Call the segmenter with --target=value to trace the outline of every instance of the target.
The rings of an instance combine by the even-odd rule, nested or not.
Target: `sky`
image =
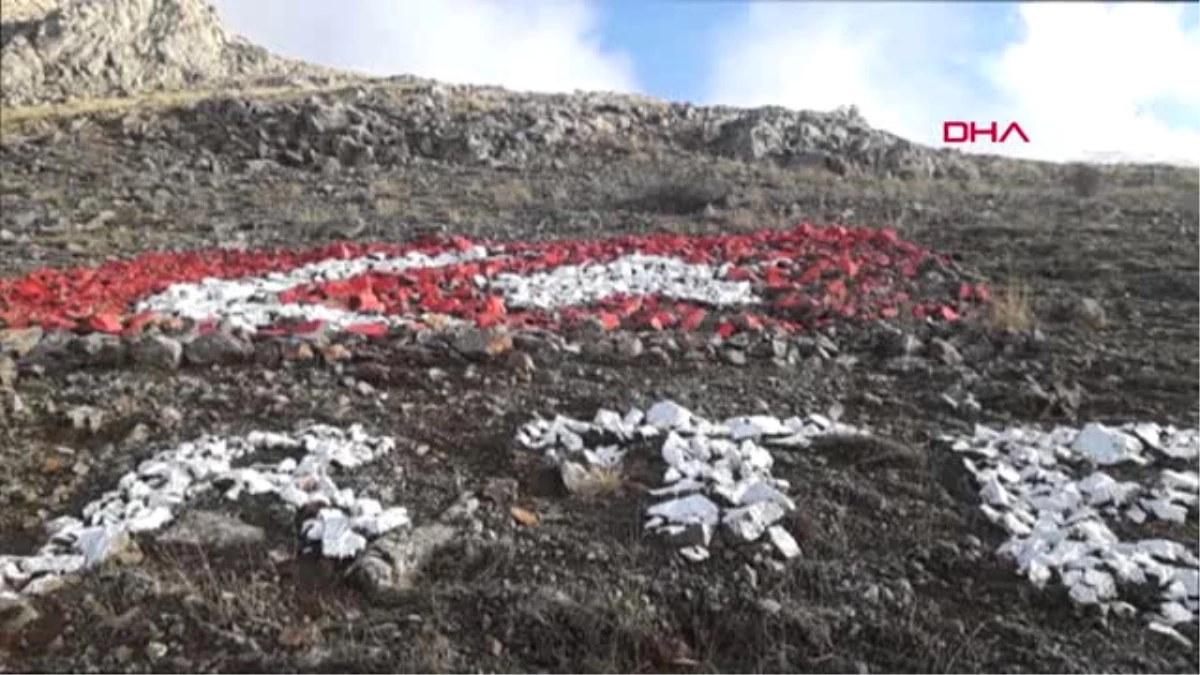
[[[213,1],[231,29],[279,53],[327,65],[386,75],[410,74],[457,83],[491,84],[528,91],[598,90],[636,92],[672,100],[751,107],[773,105],[820,111],[855,104],[870,124],[921,143],[943,146],[943,122],[954,120],[1005,128],[1015,121],[1031,140],[1023,144],[1014,133],[1003,145],[983,138],[961,149],[1056,161],[1107,160],[1200,164],[1200,12],[1198,3],[780,2],[716,0],[244,0]]]

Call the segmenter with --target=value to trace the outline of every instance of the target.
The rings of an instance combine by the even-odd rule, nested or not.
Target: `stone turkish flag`
[[[906,305],[913,316],[957,320],[968,301],[987,299],[984,288],[916,301],[912,280],[920,263],[933,254],[900,239],[890,230],[802,225],[790,230],[764,230],[747,234],[703,236],[669,234],[545,242],[488,242],[452,237],[400,245],[337,243],[304,252],[218,250],[146,254],[89,268],[38,270],[16,279],[0,279],[0,327],[38,326],[83,331],[136,332],[155,316],[182,317],[202,322],[225,321],[249,331],[274,333],[307,330],[322,324],[371,336],[385,335],[388,325],[425,322],[431,315],[486,326],[557,327],[590,320],[605,328],[680,329],[720,326],[722,332],[776,328],[788,331],[840,321],[895,316]]]

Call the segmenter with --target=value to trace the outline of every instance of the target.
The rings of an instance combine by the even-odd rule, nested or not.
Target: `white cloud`
[[[215,0],[219,12],[233,30],[276,52],[330,66],[352,69],[378,75],[412,74],[449,82],[501,85],[516,90],[538,91],[603,90],[626,91],[636,89],[631,61],[626,55],[606,50],[599,42],[596,12],[586,0],[355,0]]]
[[[1200,115],[1200,80],[1195,69],[1200,60],[1200,31],[1181,27],[1183,5],[1125,4],[1107,6],[1087,3],[1055,4],[1026,4],[1018,8],[1025,32],[1020,40],[1007,46],[989,68],[989,74],[1017,119],[1030,121],[1026,130],[1038,139],[1026,147],[1029,153],[1071,158],[1094,153],[1172,160],[1200,160],[1200,132],[1194,126]],[[1149,107],[1167,101],[1190,108],[1190,125],[1174,128]]]
[[[965,23],[962,5],[869,3],[821,4],[751,3],[744,20],[718,41],[708,98],[709,102],[752,106],[772,104],[827,111],[842,105],[856,104],[871,124],[917,140],[929,141],[949,109],[959,109],[970,97],[954,74],[971,33],[947,28]],[[940,102],[930,106],[930,98]]]
[[[1200,85],[1194,69],[1200,58],[1200,32],[1182,27],[1184,5],[1057,3],[1038,2],[1017,7],[1015,27],[998,24],[995,6],[967,4],[892,4],[844,3],[833,5],[754,3],[743,20],[718,42],[708,100],[737,105],[779,104],[797,108],[827,109],[854,102],[872,124],[924,143],[940,144],[942,120],[1017,121],[1031,138],[1030,144],[976,145],[981,150],[1045,159],[1066,160],[1090,157],[1197,162],[1200,158]],[[1173,126],[1152,108],[1165,103],[1184,108],[1191,115],[1185,127]],[[1012,35],[1006,43],[992,44],[1000,33]]]

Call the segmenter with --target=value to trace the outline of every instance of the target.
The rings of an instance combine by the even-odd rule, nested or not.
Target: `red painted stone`
[[[374,253],[397,257],[413,251],[430,255],[477,246],[502,247],[504,256],[434,269],[411,269],[399,274],[370,273],[339,281],[304,285],[279,293],[280,302],[325,303],[366,313],[414,315],[424,313],[443,314],[487,325],[532,326],[551,328],[594,315],[605,325],[620,326],[626,318],[631,325],[696,330],[714,313],[718,332],[729,335],[746,325],[728,320],[740,310],[661,302],[655,297],[611,298],[593,307],[511,313],[502,300],[476,287],[475,276],[502,273],[529,274],[568,264],[608,261],[632,253],[673,256],[693,263],[733,264],[726,278],[747,282],[767,299],[760,323],[789,330],[828,325],[832,322],[894,318],[906,310],[916,317],[950,321],[961,319],[963,308],[990,300],[986,285],[962,284],[954,297],[922,297],[914,303],[910,282],[923,260],[934,255],[900,239],[895,231],[844,227],[815,227],[806,223],[792,229],[721,235],[688,236],[676,234],[627,235],[604,240],[500,243],[461,238],[429,238],[406,245],[335,243],[308,251],[195,251],[176,253],[147,253],[130,259],[109,261],[95,268],[41,269],[15,279],[0,279],[0,328],[39,325],[49,328],[137,332],[151,319],[130,316],[135,303],[175,283],[196,282],[207,277],[225,279],[284,271],[329,258],[348,259]],[[292,332],[307,332],[320,327],[316,324],[280,327]]]

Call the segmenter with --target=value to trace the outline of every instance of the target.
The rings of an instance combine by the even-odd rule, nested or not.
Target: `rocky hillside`
[[[789,169],[825,169],[835,174],[916,179],[984,180],[1026,184],[1063,180],[1070,168],[1050,164],[974,155],[923,146],[871,127],[852,106],[830,112],[795,111],[776,107],[747,110],[668,103],[637,96],[598,93],[562,95],[523,94],[492,87],[448,86],[407,77],[376,80],[279,57],[229,32],[205,0],[9,0],[4,3],[0,36],[0,72],[6,131],[40,115],[27,113],[30,105],[74,101],[68,112],[75,116],[112,108],[86,102],[86,98],[136,102],[150,92],[190,92],[167,100],[169,113],[153,114],[149,124],[123,119],[140,137],[179,133],[185,146],[250,161],[262,160],[322,170],[334,165],[390,167],[419,158],[498,168],[553,168],[580,155],[624,155],[679,151]],[[1109,168],[1110,182],[1142,184],[1161,178],[1163,167]],[[245,89],[264,87],[284,92],[269,101]],[[211,90],[224,90],[223,95],[191,106]],[[309,96],[310,84],[325,90],[322,97]]]
[[[3,105],[23,105],[61,101],[71,98],[125,96],[141,92],[179,89],[237,81],[283,80],[328,72],[276,56],[226,31],[212,8],[202,0],[71,0],[58,3],[47,0],[5,1],[0,39],[0,77]]]

